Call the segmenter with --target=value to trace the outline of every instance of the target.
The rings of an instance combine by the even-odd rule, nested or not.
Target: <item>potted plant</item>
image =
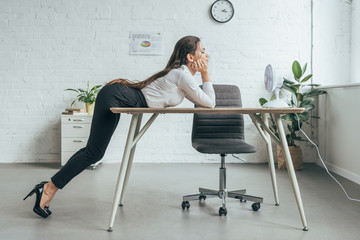
[[[310,125],[311,118],[318,118],[317,116],[313,116],[308,112],[315,108],[314,102],[316,96],[327,92],[324,91],[312,88],[321,85],[317,84],[308,84],[307,82],[312,78],[312,74],[304,76],[307,67],[307,63],[302,67],[296,59],[292,65],[292,71],[294,78],[294,82],[285,78],[281,89],[288,91],[290,94],[290,107],[305,108],[304,112],[299,114],[291,113],[282,115],[282,119],[288,123],[287,128],[288,132],[286,138],[293,161],[295,170],[302,169],[302,155],[300,147],[296,145],[296,141],[306,141],[299,135],[299,131],[303,124],[304,123]],[[278,168],[285,168],[284,157],[282,150],[278,147],[277,154],[278,152]],[[271,131],[273,131],[276,136],[279,136],[274,120],[270,117],[271,126],[269,127]],[[267,100],[261,97],[259,100],[260,105],[266,104]],[[300,128],[298,127],[300,122]]]
[[[89,115],[93,115],[95,102],[96,100],[97,95],[102,86],[103,85],[97,85],[93,87],[90,90],[89,82],[88,80],[87,85],[87,89],[85,90],[80,88],[76,89],[69,88],[64,90],[65,91],[73,91],[77,93],[78,94],[71,104],[71,107],[76,101],[80,102],[84,102],[86,105],[86,110]]]

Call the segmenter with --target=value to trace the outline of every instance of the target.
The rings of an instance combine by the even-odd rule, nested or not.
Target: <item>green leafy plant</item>
[[[64,90],[65,91],[73,91],[77,93],[78,94],[75,99],[71,104],[71,106],[77,101],[91,104],[95,103],[97,95],[100,90],[102,86],[103,85],[97,85],[93,87],[90,90],[89,82],[88,80],[87,85],[87,89],[85,90],[80,88],[76,89],[69,88]]]
[[[298,61],[295,60],[292,65],[292,72],[294,77],[294,81],[289,80],[285,78],[281,89],[289,91],[291,95],[290,107],[305,108],[305,112],[298,114],[293,113],[283,114],[282,119],[288,122],[287,127],[289,133],[286,135],[288,146],[296,146],[295,141],[305,141],[297,134],[301,127],[303,123],[311,125],[309,120],[312,118],[319,118],[311,115],[309,111],[315,108],[314,102],[316,96],[327,92],[313,88],[321,85],[317,84],[308,84],[307,82],[312,78],[312,74],[304,76],[307,68],[307,62],[302,68]],[[276,136],[279,136],[274,120],[270,116],[270,120],[271,126],[268,127],[273,131]],[[259,98],[259,102],[261,106],[267,102],[267,100],[263,98]],[[299,127],[299,121],[300,123],[300,128]]]

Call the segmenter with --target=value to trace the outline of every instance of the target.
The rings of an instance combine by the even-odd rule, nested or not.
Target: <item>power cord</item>
[[[236,156],[233,154],[231,155],[235,158],[236,158],[242,162],[247,162],[247,160],[241,158]]]
[[[318,155],[320,160],[327,172],[333,179],[342,189],[348,199],[354,201],[360,202],[360,200],[358,199],[349,197],[349,196],[344,188],[336,178],[330,173],[321,156],[319,150],[317,146],[307,135],[300,127],[300,121],[298,116],[295,112],[296,117],[297,115],[298,125],[299,129],[309,141],[311,143],[315,146]]]

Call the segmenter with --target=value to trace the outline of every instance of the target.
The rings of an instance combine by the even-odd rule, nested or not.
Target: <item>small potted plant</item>
[[[76,89],[69,88],[64,90],[65,91],[73,91],[77,93],[78,94],[71,104],[71,107],[76,101],[80,102],[84,102],[86,105],[86,110],[89,115],[93,115],[95,102],[96,100],[97,95],[102,86],[103,85],[97,85],[93,87],[90,90],[89,84],[89,80],[87,83],[87,89],[85,90],[80,88]]]
[[[295,82],[284,78],[284,81],[281,89],[287,90],[291,95],[290,107],[305,108],[304,112],[299,114],[291,113],[282,115],[282,119],[287,122],[288,122],[287,127],[288,132],[286,138],[293,161],[295,170],[302,169],[302,155],[300,147],[296,145],[296,141],[308,141],[301,138],[299,131],[303,124],[304,123],[311,125],[309,120],[312,118],[318,118],[317,116],[313,116],[308,112],[316,107],[313,103],[315,100],[315,96],[326,93],[325,91],[312,88],[321,85],[317,84],[307,84],[306,82],[312,78],[312,74],[304,76],[307,67],[306,63],[302,68],[298,61],[294,61],[292,65],[292,71]],[[285,168],[284,155],[279,147],[277,151],[278,155],[278,168]],[[271,126],[269,128],[273,131],[276,136],[279,136],[274,120],[270,117]],[[260,105],[266,104],[267,100],[261,97],[259,100]],[[298,127],[300,122],[300,128]]]

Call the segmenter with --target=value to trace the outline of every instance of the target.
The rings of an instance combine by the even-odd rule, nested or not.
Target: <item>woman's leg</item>
[[[90,134],[86,147],[80,150],[71,157],[61,170],[56,173],[51,179],[51,180],[57,188],[61,189],[73,178],[89,166],[102,158],[110,141],[111,137],[117,126],[120,116],[120,115],[112,113],[109,109],[113,102],[115,97],[114,92],[115,88],[110,85],[100,91],[95,105],[94,114],[92,120]]]
[[[51,200],[58,189],[61,189],[76,176],[93,163],[95,163],[101,159],[105,153],[107,147],[120,119],[120,114],[115,114],[110,111],[110,107],[147,107],[145,100],[140,90],[126,87],[120,84],[112,84],[114,85],[105,86],[99,93],[96,101],[89,139],[86,147],[80,150],[72,156],[62,169],[60,170],[52,177],[50,182],[44,186],[44,194],[41,200],[40,207],[48,206]]]

